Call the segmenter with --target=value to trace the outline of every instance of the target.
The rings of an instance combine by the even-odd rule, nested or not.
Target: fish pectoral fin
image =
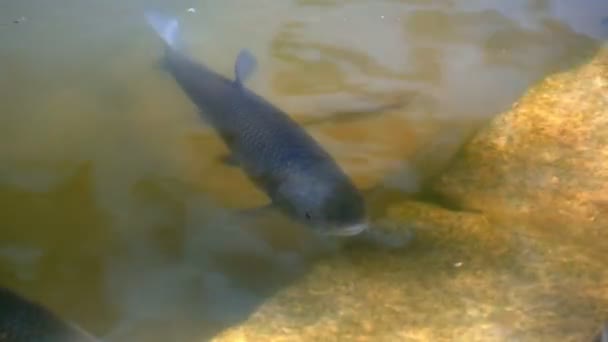
[[[257,68],[257,62],[254,56],[246,48],[240,51],[235,63],[235,79],[236,83],[241,85],[251,77],[251,76]]]
[[[218,160],[223,164],[228,166],[237,167],[240,165],[234,156],[235,155],[230,154],[226,154],[218,157]]]

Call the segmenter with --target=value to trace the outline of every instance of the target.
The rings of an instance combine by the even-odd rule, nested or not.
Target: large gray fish
[[[244,83],[256,68],[256,61],[248,51],[242,50],[236,59],[234,80],[229,79],[188,57],[180,48],[179,37],[179,24],[177,20],[157,13],[147,12],[146,19],[158,34],[164,43],[165,51],[163,66],[173,77],[182,89],[200,110],[204,120],[212,125],[232,152],[229,159],[242,168],[251,180],[269,196],[272,206],[319,232],[330,235],[353,236],[365,231],[368,227],[363,198],[349,178],[327,152],[302,128],[285,113],[246,87]]]
[[[98,340],[74,324],[63,320],[40,304],[27,299],[6,288],[0,287],[0,341],[5,342],[93,342]]]

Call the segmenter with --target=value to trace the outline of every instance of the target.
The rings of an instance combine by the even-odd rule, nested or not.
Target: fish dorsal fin
[[[235,63],[235,82],[241,85],[250,77],[257,68],[257,62],[254,56],[248,51],[248,50],[244,49],[240,51]]]

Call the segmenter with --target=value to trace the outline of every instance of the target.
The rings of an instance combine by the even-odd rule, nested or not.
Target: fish
[[[198,109],[202,119],[213,127],[230,151],[230,156],[225,160],[229,164],[240,167],[251,181],[269,197],[270,203],[262,208],[276,209],[308,227],[314,232],[335,236],[353,236],[368,230],[369,226],[363,196],[346,173],[332,157],[313,137],[285,112],[246,86],[246,82],[257,68],[257,60],[247,48],[239,52],[234,65],[234,79],[230,79],[196,61],[184,51],[180,35],[180,24],[177,19],[154,11],[146,11],[144,15],[147,22],[160,38],[164,48],[164,54],[161,59],[162,68],[170,74],[182,90]]]
[[[26,298],[13,290],[0,286],[0,341],[5,342],[91,342],[100,341],[74,323],[63,319],[39,303]]]

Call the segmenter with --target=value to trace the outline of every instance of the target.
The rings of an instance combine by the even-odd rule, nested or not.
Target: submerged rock
[[[499,116],[477,134],[454,163],[433,186],[435,190],[466,208],[474,208],[492,215],[517,216],[543,222],[554,227],[573,227],[572,231],[585,226],[584,234],[601,234],[608,238],[608,230],[600,228],[607,225],[608,203],[608,50],[601,50],[591,62],[572,71],[552,75],[529,91],[510,111]]]
[[[330,258],[318,262],[301,281],[280,291],[241,324],[215,337],[214,341],[454,341],[492,341],[587,340],[602,315],[608,314],[608,296],[604,288],[608,281],[608,271],[602,261],[604,240],[593,237],[608,232],[600,229],[608,210],[608,52],[602,50],[592,62],[573,71],[551,76],[533,89],[508,112],[498,117],[479,133],[465,149],[463,154],[434,186],[437,191],[483,214],[456,212],[417,202],[403,202],[389,208],[387,217],[405,230],[414,229],[415,238],[404,249],[347,249]],[[586,228],[580,239],[568,239],[558,227]]]
[[[217,342],[254,341],[453,341],[455,336],[464,341],[495,341],[586,340],[589,332],[596,329],[596,316],[608,302],[596,284],[608,282],[608,274],[601,264],[578,252],[573,245],[552,246],[552,241],[538,240],[523,233],[525,227],[514,227],[507,223],[490,222],[484,215],[454,212],[417,202],[406,202],[389,209],[388,218],[401,224],[404,230],[415,226],[416,238],[403,250],[359,249],[346,250],[315,265],[301,281],[280,291],[239,326],[229,329],[212,340]],[[577,267],[572,267],[572,260],[562,257],[568,253],[576,260]]]
[[[449,336],[452,332],[445,328],[434,332],[428,329],[446,320],[460,326],[472,318],[461,315],[462,305],[477,296],[470,286],[479,264],[500,264],[500,256],[508,250],[503,248],[505,235],[499,231],[494,234],[486,234],[491,230],[482,216],[455,213],[412,202],[391,209],[389,216],[394,222],[400,222],[404,232],[416,227],[416,238],[405,249],[347,249],[333,257],[318,263],[304,279],[295,286],[285,289],[259,309],[241,326],[225,332],[213,341],[295,341],[362,340],[396,341],[416,337],[428,337]],[[492,252],[481,258],[475,256],[482,245],[492,246]],[[404,219],[413,215],[420,218],[413,221]],[[468,299],[458,298],[457,293],[468,296]],[[481,309],[473,315],[483,315]]]

